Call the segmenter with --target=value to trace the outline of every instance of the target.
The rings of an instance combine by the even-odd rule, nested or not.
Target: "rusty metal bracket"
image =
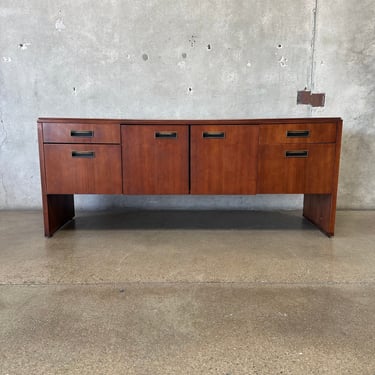
[[[297,94],[297,104],[306,105],[310,105],[313,107],[324,107],[325,105],[325,93],[311,93],[311,91],[303,90],[305,91],[298,91]]]

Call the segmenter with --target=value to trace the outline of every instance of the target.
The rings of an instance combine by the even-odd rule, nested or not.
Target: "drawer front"
[[[122,194],[121,148],[121,145],[70,145],[44,144],[46,180],[47,194]]]
[[[74,123],[70,124],[64,123],[43,123],[43,139],[44,143],[99,143],[120,144],[120,125],[116,124],[86,124]]]
[[[260,145],[258,168],[258,194],[330,194],[333,190],[333,176],[335,157],[335,144],[303,144],[299,145]]]
[[[225,125],[191,126],[191,194],[255,194],[256,190],[258,135],[259,130],[258,126]]]
[[[187,125],[122,125],[122,131],[123,179],[123,184],[124,194],[155,194],[159,195],[170,194],[189,194],[189,129]]]
[[[316,143],[336,143],[336,123],[307,123],[305,124],[298,124],[266,125],[260,126],[259,141],[260,144],[283,144]]]

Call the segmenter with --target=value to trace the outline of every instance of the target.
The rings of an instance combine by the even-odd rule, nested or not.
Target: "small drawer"
[[[122,194],[121,148],[120,145],[54,144],[45,144],[44,147],[47,194]]]
[[[120,124],[96,124],[66,123],[43,123],[43,139],[44,143],[87,143],[120,144]]]
[[[259,144],[285,144],[289,143],[293,144],[306,143],[336,143],[336,123],[307,123],[305,124],[288,124],[264,125],[260,127],[259,140]]]
[[[335,156],[336,144],[308,144],[291,145],[284,144],[280,145],[263,145],[259,146],[258,172],[258,194],[328,194],[332,192],[332,183],[335,160]]]

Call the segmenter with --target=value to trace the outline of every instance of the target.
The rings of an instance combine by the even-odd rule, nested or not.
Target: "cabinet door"
[[[72,144],[44,144],[46,179],[47,194],[122,194],[121,148],[120,145],[94,145]]]
[[[124,194],[188,194],[189,190],[188,155],[189,157],[188,141],[189,127],[184,125],[162,125],[158,126],[150,125],[122,125],[122,132],[123,181]]]
[[[332,180],[335,156],[335,144],[311,144],[289,145],[281,144],[283,145],[260,145],[259,159],[258,194],[329,194],[332,190]]]
[[[258,126],[234,125],[209,125],[205,126],[191,126],[191,194],[256,194],[257,161],[258,133]]]

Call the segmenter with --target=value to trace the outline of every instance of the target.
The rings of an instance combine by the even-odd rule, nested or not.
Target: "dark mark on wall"
[[[186,53],[182,53],[182,58],[185,59],[187,58],[187,54]]]
[[[189,40],[191,47],[195,47],[197,36],[192,35],[191,38],[190,40],[189,38]]]
[[[146,53],[142,55],[142,59],[145,61],[146,61],[150,58],[149,57]]]
[[[212,49],[211,44],[208,44],[207,49],[210,50]]]
[[[189,87],[188,91],[189,89],[189,92],[192,92],[192,87]]]
[[[311,91],[305,89],[304,91],[298,91],[297,94],[297,104],[301,105],[310,105],[313,107],[324,107],[325,105],[325,93],[311,93]]]
[[[278,44],[277,48],[279,49],[283,48],[283,45],[282,44]]]
[[[27,50],[28,46],[32,45],[30,44],[32,43],[21,43],[17,46],[22,50]]]

